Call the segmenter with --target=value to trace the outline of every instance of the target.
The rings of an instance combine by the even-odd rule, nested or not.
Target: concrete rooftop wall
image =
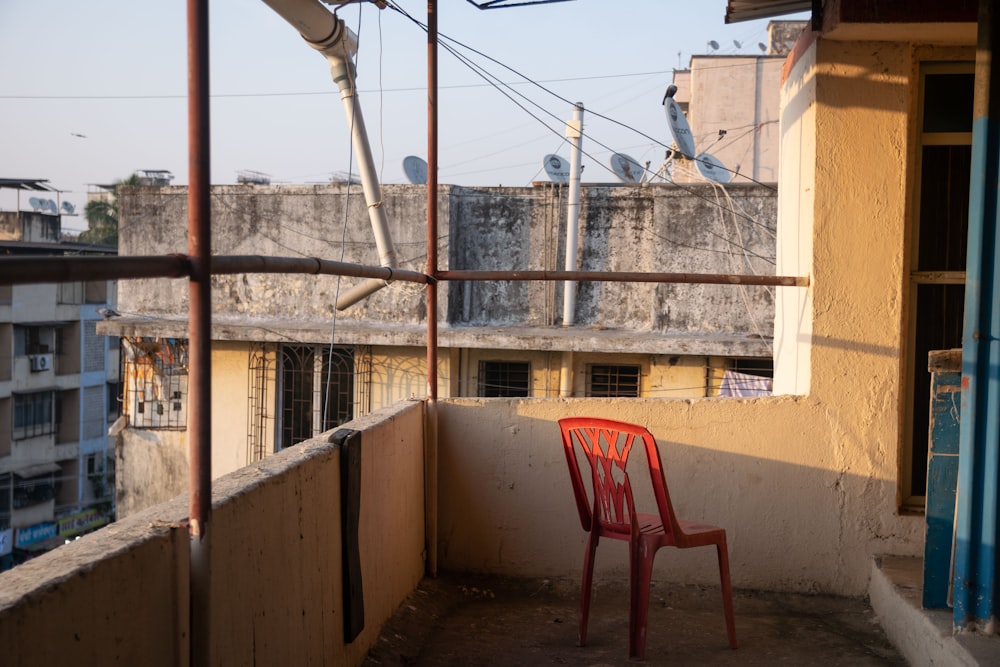
[[[773,274],[776,192],[760,186],[731,186],[724,192],[708,185],[676,186],[641,187],[584,186],[578,267],[582,270]],[[230,255],[306,256],[378,265],[366,208],[359,188],[336,184],[319,186],[217,186],[213,188],[213,253]],[[520,270],[562,269],[565,258],[566,193],[563,188],[472,188],[445,185],[439,197],[441,269]],[[770,335],[773,312],[772,289],[760,287],[592,283],[580,285],[575,322],[581,326],[682,334]],[[213,310],[219,321],[246,327],[277,321],[303,330],[316,328],[319,343],[332,316],[338,278],[327,276],[252,274],[214,277]],[[438,302],[449,326],[541,326],[562,324],[562,283],[500,282],[448,283]],[[137,187],[122,189],[120,255],[154,255],[186,251],[186,187]],[[389,184],[384,189],[385,207],[401,267],[423,271],[426,263],[426,195],[421,187]],[[426,319],[422,285],[396,283],[336,316],[343,325],[418,325]],[[180,280],[130,280],[120,287],[119,310],[126,315],[186,317],[187,291]],[[344,277],[341,292],[357,281]]]

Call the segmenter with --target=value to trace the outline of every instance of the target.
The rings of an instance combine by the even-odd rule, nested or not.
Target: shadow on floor
[[[577,647],[578,582],[542,580],[515,580],[449,573],[434,579],[425,579],[389,623],[365,663],[366,667],[403,665],[429,667],[480,665],[527,667],[535,665],[585,665],[593,667],[637,664],[628,660],[628,585],[595,585],[587,647]],[[646,663],[654,665],[820,665],[824,667],[907,664],[887,640],[865,600],[830,596],[733,591],[739,649],[728,649],[720,593],[717,588],[693,586],[655,587],[650,604]]]

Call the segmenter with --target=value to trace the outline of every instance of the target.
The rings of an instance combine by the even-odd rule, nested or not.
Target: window
[[[906,507],[919,510],[924,504],[928,442],[930,378],[927,368],[928,351],[961,347],[964,306],[964,292],[971,156],[973,87],[974,83],[973,63],[939,63],[923,65],[921,74],[916,218],[910,253],[909,294],[910,317],[907,326],[906,404],[904,411],[902,496]]]
[[[526,362],[483,361],[479,362],[478,397],[526,397],[530,395],[530,385],[531,379],[530,364]]]
[[[597,365],[590,365],[588,371],[587,397],[638,397],[640,393],[640,379],[641,375],[639,366]]]
[[[57,331],[55,327],[49,326],[14,326],[15,342],[15,355],[20,356],[42,354],[56,353],[56,345]]]
[[[187,340],[170,338],[138,338],[123,338],[125,388],[127,409],[132,427],[165,430],[181,430],[186,428],[186,408],[188,391],[187,352]]]
[[[733,358],[725,361],[725,367],[719,372],[715,369],[709,367],[709,385],[707,395],[712,396],[745,397],[763,396],[772,395],[773,361],[769,358]]]
[[[14,394],[14,406],[13,439],[18,440],[55,433],[58,423],[58,404],[54,390],[21,394]]]
[[[61,479],[55,471],[41,474],[34,474],[27,478],[22,478],[15,473],[12,498],[12,505],[14,509],[19,509],[32,506],[55,498],[58,494],[61,487]]]
[[[105,404],[107,408],[107,420],[108,424],[113,424],[121,414],[121,396],[119,386],[119,382],[106,382],[106,397]]]
[[[0,474],[0,530],[5,530],[10,527],[11,512],[12,506],[12,475],[9,473]]]
[[[280,377],[280,402],[279,447],[286,448],[311,438],[353,418],[354,378],[353,350],[319,345],[286,345],[281,348]]]

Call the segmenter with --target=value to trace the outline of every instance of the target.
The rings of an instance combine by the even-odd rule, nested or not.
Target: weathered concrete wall
[[[287,664],[360,665],[383,625],[423,575],[423,403],[408,403],[348,425],[362,431],[362,488],[359,545],[361,554],[366,627],[352,644],[344,643],[342,598],[339,447],[316,438],[218,481],[213,490],[213,520],[211,526],[211,665]],[[117,522],[0,575],[0,643],[4,648],[4,664],[183,665],[189,661],[187,498],[181,497]]]
[[[732,186],[727,200],[708,185],[684,187],[585,187],[581,213],[580,270],[773,273],[775,192],[756,186]],[[213,253],[300,256],[378,264],[366,210],[357,187],[349,199],[346,185],[321,186],[216,186],[213,190]],[[439,199],[441,268],[492,270],[558,269],[564,266],[566,197],[561,188],[469,188],[445,186]],[[773,311],[771,289],[758,287],[605,284],[580,284],[576,316],[579,326],[677,333],[758,335],[759,322],[768,338]],[[213,310],[222,320],[248,327],[278,320],[318,334],[332,317],[338,278],[322,276],[252,274],[214,277]],[[438,303],[451,326],[560,325],[563,284],[511,282],[449,283]],[[122,190],[121,255],[140,255],[185,252],[186,188],[146,187]],[[386,185],[383,199],[402,268],[425,269],[425,196],[422,187]],[[337,316],[344,326],[363,324],[419,325],[426,317],[422,286],[397,283]],[[179,280],[131,280],[121,285],[119,301],[122,312],[178,318],[186,313],[187,292]],[[411,335],[401,331],[390,344],[405,344]],[[339,285],[342,292],[356,281],[344,278]]]
[[[917,553],[923,528],[922,518],[894,515],[895,480],[883,462],[861,463],[868,448],[867,436],[838,415],[827,415],[828,407],[805,398],[778,397],[752,400],[452,399],[440,402],[439,555],[442,569],[482,571],[520,576],[577,578],[581,574],[586,536],[579,523],[556,421],[563,416],[590,416],[610,418],[646,425],[657,439],[675,507],[680,517],[723,526],[727,531],[735,587],[863,595],[870,573],[870,557],[876,553]],[[676,582],[717,583],[719,577],[712,549],[664,550],[657,557],[654,577]],[[606,540],[597,551],[597,576],[627,578],[627,545]],[[631,474],[639,502],[652,502],[644,461]],[[859,414],[855,419],[872,420],[872,414]]]
[[[116,509],[118,518],[129,516],[149,507],[165,502],[186,490],[188,485],[187,431],[148,430],[127,428],[122,430],[115,443]]]
[[[37,212],[19,211],[0,212],[0,239],[27,242],[41,242],[54,243],[60,241],[61,219],[59,215],[50,215]]]

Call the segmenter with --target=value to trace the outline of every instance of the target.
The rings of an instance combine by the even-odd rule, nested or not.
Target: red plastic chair
[[[600,537],[628,541],[630,552],[630,583],[629,658],[645,659],[646,629],[652,570],[656,550],[664,546],[687,548],[716,545],[728,638],[730,648],[737,648],[725,528],[677,519],[672,507],[655,439],[643,426],[605,419],[577,417],[559,420],[563,443],[581,522],[584,530],[590,533],[584,562],[580,612],[579,645],[586,645],[595,553]],[[635,508],[629,476],[625,466],[636,442],[644,444],[654,494],[658,509],[658,514],[639,513]],[[590,463],[593,495],[590,499],[581,474],[576,447]]]

